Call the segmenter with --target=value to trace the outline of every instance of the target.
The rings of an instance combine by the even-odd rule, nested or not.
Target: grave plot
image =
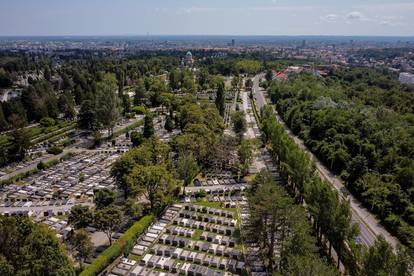
[[[73,204],[82,201],[91,201],[94,193],[94,189],[105,188],[115,188],[114,181],[110,175],[110,167],[112,163],[119,155],[118,153],[83,152],[76,154],[67,160],[24,179],[18,185],[14,184],[6,186],[2,188],[0,201],[4,202],[6,207],[20,207],[20,201],[28,204],[27,208],[43,206],[50,206],[52,210],[55,206],[59,206],[67,204]]]
[[[203,202],[191,204],[177,204],[170,206],[158,220],[138,239],[129,256],[114,263],[110,269],[110,275],[188,275],[192,276],[205,275],[246,275],[246,270],[243,246],[240,237],[239,220],[236,206],[230,204],[216,202],[212,203]]]

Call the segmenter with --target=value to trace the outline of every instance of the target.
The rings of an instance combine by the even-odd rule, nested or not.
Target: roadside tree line
[[[282,183],[298,204],[304,204],[311,218],[314,233],[320,245],[328,245],[328,252],[331,256],[333,246],[338,256],[338,268],[339,260],[343,262],[349,272],[353,275],[377,275],[388,272],[392,275],[409,275],[408,267],[411,263],[410,254],[405,248],[401,247],[396,254],[392,253],[389,258],[384,258],[386,262],[379,262],[377,258],[372,257],[371,254],[389,254],[392,249],[382,238],[378,239],[372,249],[368,249],[356,243],[355,239],[359,231],[358,226],[352,223],[350,205],[348,201],[339,197],[338,193],[333,190],[328,183],[321,180],[316,171],[313,163],[302,149],[300,149],[284,130],[283,126],[278,123],[274,115],[272,107],[267,106],[261,110],[263,137],[264,141],[268,144],[272,157],[280,172]],[[368,273],[368,268],[375,269],[375,274]],[[384,247],[389,250],[374,250],[379,247]],[[378,262],[373,264],[370,262]]]

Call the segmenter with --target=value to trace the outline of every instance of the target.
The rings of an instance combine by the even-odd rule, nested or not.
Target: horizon
[[[322,35],[314,34],[295,34],[291,35],[277,34],[196,34],[165,34],[159,33],[161,34],[69,34],[65,35],[61,34],[37,35],[0,35],[0,37],[34,37],[32,38],[41,37],[66,37],[70,38],[75,37],[187,37],[191,36],[198,37],[340,37],[350,37],[363,38],[367,37],[378,38],[414,38],[414,35],[372,35],[368,34],[354,35],[327,34],[320,34]]]

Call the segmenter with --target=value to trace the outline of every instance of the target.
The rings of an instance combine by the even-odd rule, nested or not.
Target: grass
[[[221,202],[208,202],[207,200],[203,199],[199,201],[198,201],[195,203],[196,205],[208,207],[221,209],[225,209],[226,208],[222,208],[222,206]]]
[[[192,238],[196,240],[200,240],[201,235],[203,232],[204,231],[200,229],[196,229],[194,234]]]
[[[248,183],[254,180],[256,174],[250,174],[246,176],[245,175],[244,180]]]
[[[133,254],[129,254],[128,257],[128,259],[134,260],[138,262],[141,261],[141,260],[143,256],[138,256]]]
[[[155,217],[151,215],[147,215],[142,218],[137,222],[136,222],[115,242],[98,256],[80,275],[87,276],[97,275],[105,269],[117,258],[122,254],[123,254],[126,246],[129,243],[133,244],[138,236],[144,232],[147,227],[151,224]]]

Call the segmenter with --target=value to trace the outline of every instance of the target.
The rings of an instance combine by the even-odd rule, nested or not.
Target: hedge
[[[135,122],[128,126],[113,133],[114,134],[110,137],[105,138],[108,140],[109,140],[113,138],[117,137],[130,131],[142,125],[143,124],[143,120],[138,120],[140,121]]]
[[[80,276],[93,276],[97,275],[101,272],[107,267],[117,258],[124,253],[125,246],[134,242],[138,237],[141,234],[145,231],[155,218],[153,215],[147,215],[142,218],[137,222],[132,225],[120,238],[98,256],[85,270],[81,272]]]

